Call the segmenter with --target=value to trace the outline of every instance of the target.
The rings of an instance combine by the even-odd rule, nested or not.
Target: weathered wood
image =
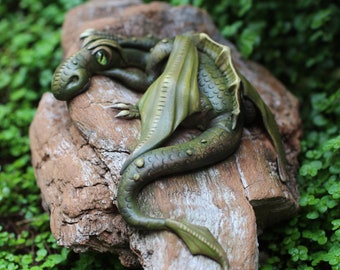
[[[185,219],[189,222],[208,227],[225,249],[232,269],[256,269],[258,261],[257,230],[291,216],[297,211],[297,196],[295,174],[298,164],[300,125],[297,100],[266,70],[257,64],[242,60],[232,44],[222,39],[209,17],[204,11],[191,7],[172,7],[163,3],[141,4],[137,1],[123,1],[93,0],[70,11],[67,15],[63,28],[63,43],[64,55],[68,56],[79,48],[79,34],[87,28],[102,29],[129,36],[141,36],[151,33],[162,38],[191,30],[208,33],[214,39],[231,47],[235,63],[239,69],[254,85],[274,112],[284,139],[289,165],[290,182],[284,185],[279,181],[275,166],[275,153],[269,139],[260,127],[245,128],[240,149],[225,161],[210,167],[187,174],[167,177],[147,186],[140,195],[140,203],[144,211],[153,216],[164,216],[179,219]],[[97,76],[92,79],[90,89],[69,103],[57,101],[49,92],[43,96],[30,130],[32,158],[38,184],[41,189],[44,206],[50,212],[51,229],[59,244],[80,251],[91,249],[103,252],[108,251],[119,255],[123,264],[130,267],[142,265],[144,269],[220,269],[215,262],[202,256],[192,256],[181,241],[171,232],[140,232],[126,226],[116,208],[116,195],[120,168],[140,132],[140,124],[138,120],[127,121],[114,118],[116,112],[109,106],[118,101],[135,103],[140,96],[108,78]],[[170,143],[181,142],[198,133],[194,130],[179,130]]]

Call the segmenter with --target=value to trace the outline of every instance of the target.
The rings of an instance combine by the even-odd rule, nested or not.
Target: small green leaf
[[[323,244],[327,243],[328,237],[327,239],[326,234],[324,230],[319,230],[315,229],[317,230],[307,230],[303,231],[302,235],[305,239],[306,238],[310,239],[316,242],[321,245],[325,245]]]
[[[335,230],[339,229],[340,227],[340,219],[336,219],[332,221],[331,222],[333,226],[332,229]]]
[[[309,150],[311,151],[307,151],[306,156],[307,158],[312,159],[319,159],[321,157],[322,153],[321,151],[315,150]]]
[[[42,267],[54,267],[54,266],[59,264],[65,260],[66,259],[63,255],[57,254],[52,254],[48,256],[46,260],[42,265]]]
[[[332,9],[322,9],[324,10],[319,10],[315,15],[314,13],[312,21],[311,25],[311,28],[314,29],[320,28],[323,25],[328,21],[331,19]]]
[[[329,194],[331,194],[334,199],[340,199],[340,183],[338,182],[333,182],[333,183],[327,186],[327,192],[328,190]]]
[[[319,114],[317,115],[313,118],[313,120],[314,124],[319,127],[322,127],[327,125],[328,123],[328,121],[326,117],[320,114]]]
[[[291,254],[292,258],[293,261],[303,260],[301,261],[307,260],[308,256],[308,250],[305,246],[299,245],[299,246],[291,248],[289,251],[289,254]]]
[[[339,245],[333,245],[329,250],[327,256],[325,256],[325,259],[328,260],[329,264],[334,266],[340,266],[340,249]],[[339,267],[335,268],[337,269]]]
[[[252,0],[240,0],[239,4],[240,6],[239,11],[238,9],[238,14],[240,17],[244,15],[247,11],[251,9],[252,5]]]
[[[240,36],[240,44],[239,42],[240,50],[241,52],[244,57],[249,57],[253,51],[254,47],[260,43],[261,37],[261,33],[263,29],[265,24],[262,22],[257,22],[252,24],[247,28],[245,28],[242,32]]]
[[[32,255],[30,254],[25,254],[27,255],[23,255],[21,259],[21,263],[24,265],[30,265],[33,261]]]
[[[308,213],[307,213],[306,217],[309,219],[313,220],[318,218],[319,217],[319,213],[317,211],[313,211]]]
[[[48,253],[46,249],[39,249],[36,254],[36,259],[34,259],[38,262],[41,261],[45,258]]]
[[[243,24],[243,22],[241,21],[237,21],[233,23],[224,27],[221,32],[223,36],[227,37],[231,37],[236,34],[237,34],[240,28]]]
[[[302,165],[300,169],[300,174],[304,176],[310,175],[311,176],[316,176],[318,172],[318,170],[322,168],[322,162],[318,160],[316,160],[309,163]]]
[[[322,149],[325,151],[332,151],[339,150],[340,148],[340,135],[337,136],[337,137],[330,139],[324,143]]]

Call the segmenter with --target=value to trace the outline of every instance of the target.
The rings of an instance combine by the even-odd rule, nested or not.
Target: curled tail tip
[[[228,264],[227,257],[224,250],[211,233],[207,228],[185,222],[179,222],[174,220],[166,219],[165,224],[168,228],[174,232],[182,239],[189,249],[190,252],[194,255],[203,255],[208,257],[214,260],[220,264],[223,270],[228,270]]]
[[[279,176],[281,181],[285,183],[288,182],[289,179],[286,169],[279,166]]]
[[[281,181],[285,183],[286,182],[290,179],[289,178],[286,167],[286,161],[281,159],[278,155],[277,160],[278,173]]]

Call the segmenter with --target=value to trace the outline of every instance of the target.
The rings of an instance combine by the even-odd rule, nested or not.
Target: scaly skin
[[[138,207],[137,200],[138,193],[145,185],[161,176],[183,172],[213,164],[224,159],[233,153],[239,146],[243,125],[243,117],[238,109],[236,123],[233,115],[235,111],[232,94],[228,89],[238,81],[236,76],[228,76],[230,81],[226,84],[226,77],[217,67],[209,56],[201,52],[199,54],[200,66],[198,71],[193,58],[198,58],[196,49],[191,39],[186,36],[177,36],[174,42],[173,49],[163,73],[147,90],[152,92],[146,94],[148,100],[148,94],[152,97],[159,96],[161,101],[156,101],[153,110],[144,112],[144,105],[150,105],[142,99],[138,106],[141,112],[148,116],[152,125],[146,130],[150,130],[144,138],[142,129],[142,139],[123,167],[123,173],[119,184],[117,200],[120,212],[126,221],[131,225],[145,229],[151,229],[156,230],[167,229],[171,230],[181,237],[193,254],[202,254],[210,257],[220,263],[223,268],[227,269],[228,262],[224,250],[208,231],[199,226],[191,224],[159,218],[150,218],[141,213]],[[204,110],[193,106],[192,112],[186,106],[185,110],[177,110],[175,114],[170,115],[171,120],[164,122],[173,124],[167,128],[163,137],[163,126],[158,121],[164,121],[174,105],[171,101],[174,96],[179,94],[180,98],[173,98],[177,101],[181,98],[180,102],[187,103],[187,101],[183,101],[183,93],[190,89],[190,93],[198,91],[199,96],[210,102],[210,113],[211,119],[206,119],[206,115],[201,121],[208,121],[209,127],[200,136],[188,142],[179,145],[162,148],[155,148],[161,140],[156,137],[167,138],[185,118],[195,112]],[[187,82],[183,85],[178,83],[184,74]],[[196,100],[199,107],[199,97],[194,94],[191,100]],[[224,95],[225,99],[217,98]],[[197,75],[199,84],[199,90],[197,83]],[[179,121],[173,120],[176,116]],[[183,63],[182,59],[188,60]]]
[[[142,125],[141,135],[135,148],[122,167],[122,173],[129,164],[141,154],[158,146],[173,133],[176,128],[191,114],[201,111],[200,104],[200,96],[197,79],[198,65],[198,51],[189,37],[181,36],[177,36],[174,41],[170,41],[164,40],[154,48],[158,56],[158,47],[166,48],[164,56],[169,56],[163,72],[151,85],[139,101],[136,106],[140,114]],[[171,50],[166,49],[171,48]]]
[[[136,148],[124,164],[121,172],[122,174],[118,189],[117,201],[120,212],[127,223],[138,228],[150,230],[171,230],[185,242],[192,254],[199,254],[207,256],[218,262],[224,270],[228,268],[227,257],[222,247],[206,228],[184,222],[161,218],[150,218],[140,211],[137,201],[138,194],[144,186],[162,176],[186,171],[211,165],[228,157],[239,147],[244,122],[245,102],[258,109],[263,119],[264,124],[278,152],[278,165],[280,178],[286,181],[284,152],[275,119],[254,88],[233,66],[229,48],[213,41],[206,34],[189,34],[158,42],[156,38],[129,39],[94,31],[84,33],[84,47],[57,70],[51,89],[57,98],[68,100],[87,89],[85,84],[75,87],[68,87],[69,78],[61,80],[60,76],[72,77],[70,69],[79,72],[73,62],[82,62],[78,70],[84,70],[81,75],[89,78],[94,74],[103,74],[119,80],[127,86],[140,91],[147,90],[136,106],[123,103],[116,104],[114,108],[122,110],[117,116],[128,119],[140,117],[142,122],[142,132]],[[200,136],[188,142],[173,146],[159,148],[164,140],[168,138],[181,123],[188,118],[198,124],[203,131]],[[138,72],[129,72],[125,69],[132,66],[139,68]],[[98,56],[95,52],[105,48],[105,57]],[[242,98],[243,93],[247,99]]]
[[[220,263],[223,269],[227,269],[228,264],[226,255],[223,249],[213,237],[209,231],[203,231],[202,227],[196,225],[183,223],[161,218],[150,218],[140,211],[137,202],[137,196],[142,188],[150,182],[162,176],[169,174],[182,173],[194,169],[210,165],[226,158],[238,148],[242,132],[242,121],[240,120],[234,130],[231,129],[232,123],[230,116],[227,114],[220,116],[213,120],[211,126],[199,136],[189,142],[178,145],[154,149],[143,154],[130,164],[124,172],[121,178],[119,186],[117,199],[120,212],[128,224],[142,229],[155,230],[162,230],[167,229],[171,230],[181,237],[193,254],[200,254],[208,256]],[[194,250],[197,245],[199,250]]]

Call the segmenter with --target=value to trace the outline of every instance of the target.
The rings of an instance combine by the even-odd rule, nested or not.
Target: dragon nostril
[[[79,81],[79,76],[78,75],[74,75],[70,77],[70,81],[71,83],[75,83]]]

